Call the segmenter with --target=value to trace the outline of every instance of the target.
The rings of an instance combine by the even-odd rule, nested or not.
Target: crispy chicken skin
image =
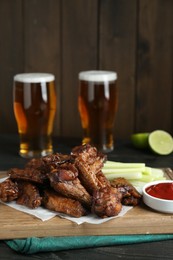
[[[69,215],[75,217],[80,217],[87,214],[85,209],[80,202],[70,198],[67,198],[63,196],[52,190],[45,190],[44,192],[43,199],[42,203],[44,207],[50,210],[51,210]]]
[[[11,179],[15,180],[19,180],[30,181],[36,183],[41,184],[45,183],[48,179],[48,176],[51,171],[55,169],[60,167],[63,164],[70,162],[74,162],[74,158],[70,155],[65,155],[58,153],[54,154],[53,154],[40,158],[34,158],[28,161],[25,166],[24,169],[15,168],[11,168],[7,173],[10,178]]]
[[[130,205],[134,206],[138,205],[140,201],[142,196],[136,189],[127,179],[123,178],[116,178],[111,181],[111,186],[117,188],[118,190],[122,195],[122,204],[125,205]]]
[[[117,189],[112,187],[108,187],[99,190],[95,190],[94,194],[93,192],[92,212],[94,213],[98,216],[103,218],[108,217],[115,216],[119,214],[122,208],[122,205],[120,200],[119,193]]]
[[[19,168],[12,168],[6,173],[9,175],[10,179],[14,180],[18,180],[31,181],[31,182],[43,184],[44,182],[47,178],[48,177],[39,170],[34,168],[17,169]]]
[[[32,183],[24,181],[20,181],[19,183],[18,181],[19,193],[16,203],[17,201],[17,204],[23,205],[28,207],[32,209],[36,208],[41,205],[41,201],[42,199],[40,195],[39,190],[36,185],[35,185]]]
[[[80,146],[74,147],[71,153],[74,157],[75,158],[75,162],[74,162],[76,167],[79,171],[79,178],[81,182],[86,188],[90,193],[92,196],[92,193],[100,188],[100,182],[98,178],[97,177],[97,173],[100,173],[106,159],[106,156],[100,153],[98,153],[97,149],[88,144]]]
[[[42,160],[42,158],[35,158],[31,159],[26,163],[25,168],[32,168],[39,169],[43,167],[43,171],[44,169],[44,164]]]
[[[48,155],[41,158],[34,158],[28,161],[26,165],[25,164],[25,168],[33,168],[42,170],[44,173],[45,171],[47,172],[51,171],[51,169],[55,168],[61,164],[68,162],[73,162],[74,160],[72,156],[70,155],[63,154],[59,153],[55,153],[55,154]]]
[[[70,155],[65,155],[58,153],[54,154],[53,154],[40,158],[34,158],[27,162],[24,169],[20,169],[14,168],[10,169],[8,173],[11,179],[15,179],[29,181],[42,184],[46,182],[48,180],[48,176],[50,172],[54,169],[67,162],[71,162],[74,161],[73,157]]]
[[[96,175],[98,182],[98,189],[101,189],[106,187],[110,187],[111,186],[110,182],[105,176],[102,171],[99,171]]]
[[[18,196],[19,192],[18,185],[17,183],[12,181],[12,180],[8,178],[9,179],[7,179],[1,183],[0,184],[0,200],[4,202],[9,202],[15,200]]]
[[[89,207],[91,206],[91,197],[90,195],[81,183],[78,177],[78,171],[76,167],[72,164],[70,163],[65,163],[67,164],[63,164],[58,168],[53,170],[49,175],[50,184],[53,189],[63,195],[77,200],[79,201],[86,206]]]
[[[58,167],[62,164],[67,163],[73,163],[74,161],[74,160],[73,156],[65,154],[58,153],[54,153],[56,154],[53,154],[43,157],[42,160],[43,161],[45,165],[50,166],[51,166],[51,169]]]

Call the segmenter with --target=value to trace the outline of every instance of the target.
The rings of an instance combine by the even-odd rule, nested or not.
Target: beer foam
[[[50,82],[55,80],[55,76],[53,74],[45,73],[21,73],[23,74],[18,74],[14,76],[14,81],[16,81],[26,83],[33,83],[46,82]]]
[[[95,70],[91,71],[84,71],[79,73],[79,80],[89,81],[98,82],[109,81],[113,81],[117,79],[117,74],[116,72],[108,71]]]

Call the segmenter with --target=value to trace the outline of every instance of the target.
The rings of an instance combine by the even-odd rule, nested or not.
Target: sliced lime
[[[142,149],[148,148],[148,141],[149,133],[135,133],[137,134],[132,134],[131,137],[132,145],[133,143],[134,147]]]
[[[160,155],[167,155],[173,152],[173,139],[171,135],[167,132],[162,130],[155,130],[149,134],[148,140],[149,146],[152,150],[154,152]]]

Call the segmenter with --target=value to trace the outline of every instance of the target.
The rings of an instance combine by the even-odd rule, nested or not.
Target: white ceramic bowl
[[[146,205],[155,210],[160,212],[169,213],[173,213],[173,200],[162,199],[154,197],[148,194],[146,191],[147,188],[153,185],[161,183],[173,183],[173,180],[159,180],[161,181],[156,181],[148,183],[143,187],[143,200]]]

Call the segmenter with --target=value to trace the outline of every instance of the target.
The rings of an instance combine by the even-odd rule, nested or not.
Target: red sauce
[[[160,183],[158,184],[157,184],[150,186],[147,188],[146,187],[146,192],[150,195],[157,198],[169,200],[173,200],[173,183]]]

